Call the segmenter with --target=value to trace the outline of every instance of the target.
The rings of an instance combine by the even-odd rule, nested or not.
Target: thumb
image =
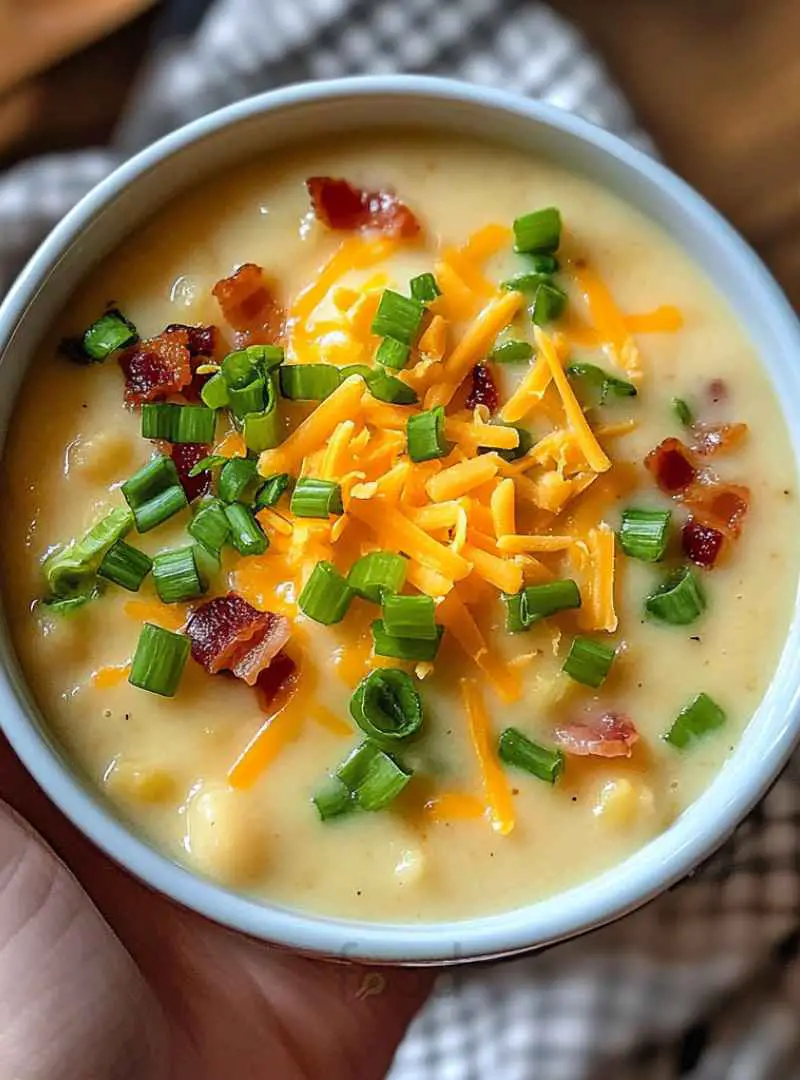
[[[144,1019],[155,1008],[143,979],[129,956],[71,873],[32,828],[0,800],[0,1076],[16,1080],[106,1080],[152,1076],[152,1049],[141,1036],[158,1028]]]

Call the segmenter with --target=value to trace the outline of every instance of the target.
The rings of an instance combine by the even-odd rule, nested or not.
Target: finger
[[[85,1080],[88,1054],[92,1056],[92,1075],[155,1075],[150,1068],[157,1048],[141,1037],[144,1030],[159,1040],[159,1017],[154,1002],[132,960],[69,871],[34,831],[6,805],[0,802],[0,1075],[29,1080]],[[151,1012],[153,1024],[142,1025],[141,1018]],[[138,1062],[141,1071],[123,1072]]]

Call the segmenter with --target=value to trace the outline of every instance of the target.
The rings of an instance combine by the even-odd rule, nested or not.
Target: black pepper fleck
[[[690,635],[690,640],[700,643],[701,641],[701,637],[697,635],[692,635],[691,637]]]

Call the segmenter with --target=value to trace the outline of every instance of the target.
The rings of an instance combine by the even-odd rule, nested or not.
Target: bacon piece
[[[696,477],[696,469],[689,450],[678,438],[667,438],[646,456],[645,465],[653,475],[661,490],[670,495],[675,495],[683,492],[692,484]]]
[[[555,739],[566,753],[578,756],[594,756],[607,758],[631,756],[633,744],[639,739],[638,731],[630,718],[620,713],[608,712],[595,718],[582,721],[575,721],[556,728],[554,734]]]
[[[270,664],[259,673],[255,685],[256,694],[259,706],[265,713],[269,711],[275,699],[285,686],[297,674],[297,666],[295,662],[285,651],[281,650],[274,658]]]
[[[750,490],[745,485],[725,484],[715,478],[709,480],[706,476],[702,481],[693,485],[683,500],[697,518],[705,524],[733,538],[740,536],[743,520],[749,510]]]
[[[725,538],[722,532],[695,519],[691,516],[682,528],[682,549],[689,559],[696,564],[707,569],[712,568],[722,550]]]
[[[480,405],[486,406],[492,414],[496,409],[499,403],[499,394],[490,370],[487,365],[479,364],[473,368],[471,375],[471,386],[465,404],[466,408],[471,410]]]
[[[368,192],[355,187],[343,179],[320,176],[307,178],[306,185],[315,215],[324,225],[333,230],[350,231],[373,229],[392,237],[411,238],[419,233],[421,226],[413,212],[391,192]]]
[[[261,671],[266,669],[283,648],[290,636],[290,626],[287,618],[270,612],[260,612],[232,591],[226,596],[214,598],[197,608],[188,621],[186,631],[192,642],[192,657],[212,675],[228,669],[251,686],[255,685]]]
[[[187,401],[194,402],[199,401],[202,388],[211,376],[210,374],[197,374],[197,368],[214,356],[221,343],[221,335],[218,328],[213,324],[205,326],[200,325],[170,324],[164,332],[183,331],[187,334],[187,346],[189,350],[192,373],[191,382],[183,388],[182,395]]]
[[[123,352],[118,360],[126,379],[125,397],[128,404],[137,404],[159,400],[180,391],[190,383],[192,378],[191,358],[188,343],[188,333],[183,328],[164,332],[154,338],[141,341]]]
[[[273,344],[283,335],[285,313],[274,297],[269,281],[262,267],[252,263],[245,263],[232,275],[217,282],[212,291],[226,321],[233,330],[236,346],[242,348],[254,344]]]
[[[744,423],[695,423],[692,429],[693,434],[692,449],[695,453],[705,456],[731,451],[740,445],[748,433],[748,425]]]
[[[198,462],[211,453],[211,449],[208,445],[193,443],[171,444],[168,452],[176,466],[181,484],[189,501],[207,493],[211,484],[211,474],[207,470],[193,477],[189,475],[190,471]]]

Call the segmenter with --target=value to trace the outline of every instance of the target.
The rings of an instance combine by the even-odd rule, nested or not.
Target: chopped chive
[[[322,821],[326,821],[350,812],[355,809],[357,805],[349,788],[336,776],[329,776],[322,786],[311,796]]]
[[[516,728],[510,727],[501,734],[498,745],[498,755],[503,762],[514,767],[519,768],[548,783],[554,784],[564,771],[564,757],[561,751],[548,748],[536,743]]]
[[[527,272],[517,273],[507,280],[503,281],[501,287],[507,290],[511,290],[521,292],[528,296],[534,297],[540,285],[552,283],[549,273],[525,271]]]
[[[285,351],[282,346],[270,344],[249,345],[243,351],[251,361],[265,377],[275,372],[283,363],[285,359]]]
[[[98,569],[98,575],[132,592],[137,592],[145,578],[152,568],[152,560],[147,554],[119,539],[108,551],[104,557]]]
[[[385,751],[370,740],[364,740],[345,760],[336,771],[337,778],[348,787],[354,800],[361,809],[367,811],[378,811],[389,805],[399,794],[411,778],[411,771],[407,772]]]
[[[189,477],[194,477],[205,471],[209,471],[224,465],[229,459],[223,455],[213,454],[198,461],[189,471]]]
[[[229,524],[230,532],[229,540],[232,546],[243,556],[247,556],[263,554],[269,546],[269,540],[250,510],[241,503],[234,502],[224,507],[224,512]]]
[[[237,419],[242,420],[246,415],[261,413],[265,409],[267,402],[267,382],[263,376],[259,376],[241,388],[229,386],[228,393],[230,410]]]
[[[581,597],[577,584],[570,578],[537,585],[526,586],[519,593],[502,596],[506,609],[506,631],[514,633],[524,631],[541,619],[565,610],[579,608],[581,604]]]
[[[173,433],[170,441],[181,444],[189,443],[202,444],[213,443],[216,424],[216,415],[215,411],[206,407],[186,405],[177,407],[174,424]]]
[[[533,355],[533,347],[529,342],[521,340],[507,340],[495,346],[487,356],[490,361],[502,363],[511,363],[522,362],[531,359]]]
[[[103,361],[114,352],[139,340],[137,328],[116,307],[107,311],[84,332],[82,340],[83,350],[92,361]]]
[[[246,496],[250,487],[258,478],[256,461],[251,458],[236,457],[228,459],[220,472],[218,484],[218,495],[226,503],[233,503],[239,500],[250,501]]]
[[[242,432],[248,451],[259,453],[265,450],[275,448],[282,440],[282,428],[280,415],[274,403],[269,403],[263,412],[256,414],[247,414],[243,421]]]
[[[167,697],[173,697],[180,682],[191,648],[191,643],[187,636],[169,631],[153,624],[145,623],[139,637],[128,680],[130,684],[147,691]]]
[[[399,592],[405,581],[408,561],[404,556],[390,552],[379,551],[369,553],[359,558],[352,566],[348,575],[347,582],[357,595],[374,603],[382,604],[387,595]]]
[[[314,568],[299,597],[298,604],[303,613],[315,621],[325,625],[330,625],[340,622],[346,614],[352,600],[354,592],[339,572],[330,562],[320,560]]]
[[[194,540],[214,558],[219,559],[222,548],[230,534],[230,526],[222,503],[215,499],[206,503],[198,508],[188,526],[187,530]]]
[[[433,273],[427,272],[410,279],[410,291],[412,298],[424,304],[430,303],[437,299],[442,294],[435,277]]]
[[[152,567],[153,580],[159,597],[166,604],[187,601],[199,597],[205,590],[200,576],[195,558],[194,547],[190,545],[184,548],[168,550],[157,554],[153,560]]]
[[[262,376],[257,358],[251,354],[247,348],[229,353],[222,361],[220,371],[229,390],[241,390]]]
[[[387,288],[382,295],[379,305],[371,326],[371,332],[377,336],[392,338],[410,346],[418,332],[425,310],[424,305],[418,300],[406,297]]]
[[[568,655],[563,666],[563,671],[574,680],[584,685],[597,688],[605,681],[617,653],[614,648],[584,636],[579,636],[574,638]]]
[[[174,414],[179,410],[180,406],[168,403],[144,403],[141,408],[141,434],[143,438],[170,440],[175,429],[175,419]]]
[[[121,486],[122,493],[131,509],[135,512],[137,508],[168,489],[180,484],[179,476],[175,465],[172,459],[163,455],[155,457],[140,469]]]
[[[694,740],[723,725],[727,719],[723,709],[704,692],[701,692],[686,706],[681,710],[664,738],[677,748],[684,748]]]
[[[275,506],[291,484],[291,478],[288,473],[274,475],[268,478],[265,483],[261,486],[256,494],[254,502],[254,509],[258,510]]]
[[[116,507],[88,530],[84,536],[48,557],[43,564],[43,570],[50,594],[57,599],[69,599],[88,593],[94,586],[97,570],[108,551],[131,530],[134,523],[133,515],[128,508]]]
[[[133,512],[138,533],[145,533],[160,525],[175,514],[188,507],[188,500],[182,486],[178,484],[165,489],[146,502],[136,507]]]
[[[445,411],[443,406],[438,406],[409,418],[407,426],[407,440],[409,457],[416,463],[443,457],[450,453],[451,445],[445,436]]]
[[[383,370],[376,369],[371,371],[370,376],[366,380],[367,386],[371,394],[379,400],[393,404],[416,404],[419,399],[415,390],[405,382],[393,376],[389,375]]]
[[[359,684],[350,700],[350,712],[360,729],[379,745],[391,746],[418,733],[423,723],[422,701],[409,674],[401,670],[393,668],[379,668],[370,672]]]
[[[321,401],[330,395],[340,385],[341,377],[339,369],[329,364],[320,363],[316,364],[290,364],[282,366],[279,373],[281,394],[286,398],[292,400],[306,400]]]
[[[663,558],[668,544],[671,511],[645,510],[633,508],[623,510],[619,535],[620,544],[624,552],[630,557],[649,562],[657,562]]]
[[[439,636],[435,618],[435,604],[433,598],[424,594],[406,596],[398,595],[388,595],[384,600],[382,606],[382,623],[385,631],[389,636],[437,641]]]
[[[548,207],[514,219],[513,226],[515,241],[514,248],[518,253],[543,254],[552,254],[559,248],[562,225],[560,211],[555,207]]]
[[[410,347],[406,344],[393,338],[385,337],[380,343],[375,355],[376,362],[386,367],[394,369],[400,369],[404,367],[410,354]]]
[[[291,499],[290,508],[292,513],[300,517],[321,518],[326,518],[331,514],[339,515],[343,513],[343,507],[340,484],[332,481],[308,477],[300,477],[296,484]]]
[[[576,362],[568,366],[565,370],[566,375],[572,380],[578,381],[583,389],[584,396],[591,394],[591,400],[585,401],[584,404],[597,405],[603,405],[608,397],[628,397],[637,396],[638,392],[636,387],[628,381],[609,374],[593,364],[581,362]]]
[[[680,424],[684,427],[691,427],[694,421],[692,410],[685,400],[677,397],[672,397],[672,408],[675,415]]]
[[[705,595],[699,580],[688,566],[684,566],[668,576],[656,590],[645,599],[645,612],[659,621],[674,625],[687,625],[693,622],[702,614],[706,607]]]
[[[376,620],[372,623],[373,645],[375,655],[404,660],[432,662],[436,657],[444,630],[442,626],[436,626],[436,638],[433,640],[418,638],[401,637],[388,633],[382,620]]]
[[[69,617],[88,603],[97,598],[100,594],[96,588],[85,593],[72,597],[64,599],[56,598],[46,598],[41,602],[49,614],[56,615],[60,617]]]
[[[568,298],[565,292],[553,284],[543,283],[538,288],[535,294],[532,315],[533,321],[536,325],[544,326],[560,317],[566,307]]]
[[[206,406],[212,409],[216,409],[227,407],[229,403],[228,385],[224,376],[221,371],[217,371],[202,387],[200,393],[201,399]]]

